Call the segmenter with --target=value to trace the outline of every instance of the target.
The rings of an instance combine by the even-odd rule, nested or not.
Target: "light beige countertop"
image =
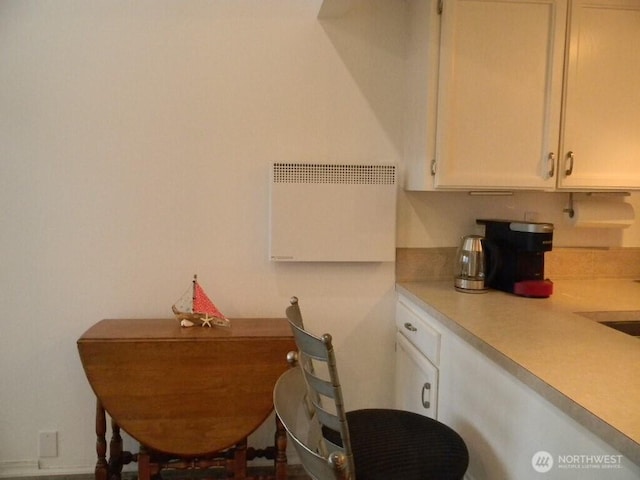
[[[451,281],[406,282],[397,284],[397,291],[407,296],[446,326],[567,414],[598,435],[636,464],[640,463],[640,340],[602,325],[574,312],[640,310],[640,283],[630,279],[597,279],[593,280],[554,280],[554,294],[546,299],[525,298],[493,290],[483,294],[469,294],[456,292]]]

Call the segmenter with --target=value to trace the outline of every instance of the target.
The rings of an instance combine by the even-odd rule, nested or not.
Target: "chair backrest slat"
[[[340,432],[343,426],[341,421],[336,414],[330,412],[319,406],[317,406],[315,412],[318,420],[322,425],[327,427],[337,432]],[[342,445],[340,448],[342,449]]]
[[[291,323],[292,330],[296,344],[297,344],[299,349],[305,353],[310,358],[321,361],[326,362],[328,361],[328,354],[327,349],[322,340],[306,331],[301,327]]]
[[[315,373],[310,372],[305,369],[304,371],[306,380],[309,385],[313,389],[318,393],[326,397],[333,398],[335,393],[334,385],[329,381],[322,379],[315,375]]]

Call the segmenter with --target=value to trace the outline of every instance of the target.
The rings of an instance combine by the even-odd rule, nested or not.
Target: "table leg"
[[[97,464],[96,462],[94,477],[95,475],[95,480],[108,480],[108,465],[106,459],[106,452],[107,446],[105,434],[106,434],[106,420],[105,411],[99,399],[96,399],[96,416],[95,420],[96,442]]]
[[[109,446],[109,480],[120,480],[123,464],[122,438],[120,434],[120,426],[111,418],[111,423],[112,435]]]
[[[283,424],[277,415],[275,415],[276,423],[275,444],[276,448],[275,465],[274,464],[275,470],[276,480],[287,480],[287,458],[286,454],[287,440],[286,431]]]
[[[150,459],[150,454],[146,447],[140,444],[140,449],[138,455],[138,480],[150,480],[151,475],[150,470],[151,470]]]
[[[245,438],[235,445],[234,450],[234,480],[238,479],[245,480],[247,473],[247,439]]]

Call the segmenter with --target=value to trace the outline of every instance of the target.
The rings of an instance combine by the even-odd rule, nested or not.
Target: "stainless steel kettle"
[[[483,293],[488,291],[487,282],[486,261],[483,243],[484,237],[477,235],[469,235],[462,237],[457,253],[457,257],[455,269],[455,280],[454,285],[456,290],[467,293]]]

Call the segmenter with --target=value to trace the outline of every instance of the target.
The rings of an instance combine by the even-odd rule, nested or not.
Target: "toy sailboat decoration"
[[[195,325],[212,327],[212,324],[217,326],[230,327],[230,322],[218,309],[209,298],[197,281],[197,275],[194,275],[192,285],[176,302],[172,307],[173,312],[182,327],[190,327]]]

